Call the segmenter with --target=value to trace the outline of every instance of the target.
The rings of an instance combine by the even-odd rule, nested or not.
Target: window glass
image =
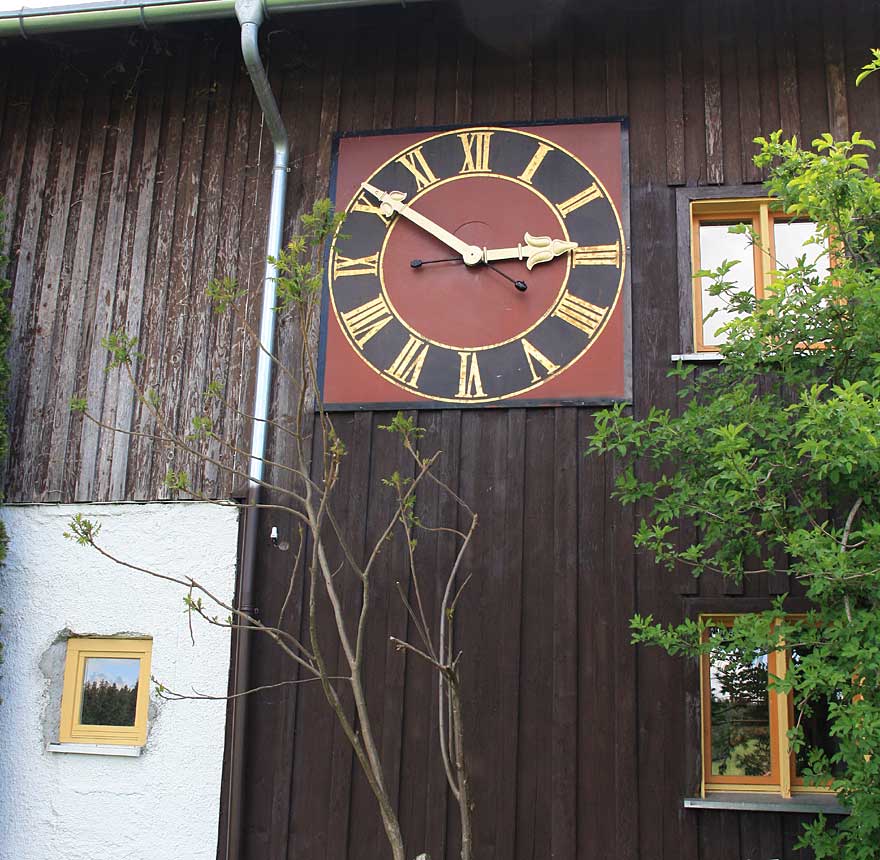
[[[837,750],[837,741],[829,734],[829,701],[824,698],[810,703],[809,713],[795,709],[793,724],[801,726],[807,747],[822,749],[829,757]],[[809,755],[806,747],[802,747],[796,755],[795,768],[796,777],[802,777],[809,764]],[[802,656],[802,649],[791,649],[790,656],[791,663],[796,666],[800,663]],[[843,766],[840,762],[832,766],[832,773],[837,776],[843,772]],[[843,697],[843,693],[838,692],[837,696],[840,701]]]
[[[768,688],[768,664],[766,655],[729,654],[713,650],[710,655],[710,680],[711,772],[713,776],[743,776],[764,777],[772,771],[770,716]]]
[[[140,664],[140,658],[90,657],[85,660],[83,676],[82,699],[80,723],[84,725],[125,726],[134,726],[135,722]]]
[[[779,220],[774,222],[775,267],[780,271],[796,266],[798,258],[805,257],[807,262],[815,264],[818,277],[823,280],[829,272],[829,258],[827,250],[822,245],[810,243],[816,234],[814,222],[805,221],[783,221]]]
[[[700,224],[699,235],[700,267],[705,270],[715,270],[725,261],[738,261],[726,276],[727,281],[735,284],[738,289],[753,292],[755,288],[754,254],[747,235],[729,233],[730,224]],[[708,291],[711,281],[707,278],[701,278],[701,312],[703,320],[713,310],[717,311],[709,320],[702,322],[702,342],[707,345],[717,345],[727,340],[717,330],[734,318],[735,314],[725,310],[726,299],[722,296],[711,296]]]

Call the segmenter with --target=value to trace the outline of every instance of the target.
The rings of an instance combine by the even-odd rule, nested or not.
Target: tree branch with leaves
[[[249,517],[268,510],[290,515],[297,524],[298,544],[288,569],[285,599],[275,619],[265,620],[250,608],[235,606],[189,575],[157,571],[111,553],[100,541],[100,524],[79,514],[70,521],[67,536],[132,573],[156,578],[182,588],[189,619],[271,640],[298,676],[268,687],[311,682],[319,685],[375,798],[393,860],[407,860],[401,826],[384,773],[373,714],[365,684],[366,635],[377,577],[393,577],[417,641],[389,634],[389,646],[418,658],[437,676],[441,760],[461,818],[461,860],[472,860],[472,811],[461,692],[460,653],[453,653],[455,609],[467,580],[463,568],[478,521],[477,515],[434,471],[441,452],[422,451],[424,431],[400,412],[383,429],[397,436],[411,467],[411,475],[393,474],[383,481],[394,503],[374,545],[362,555],[333,508],[348,452],[320,398],[312,339],[319,318],[325,246],[343,223],[326,200],[317,202],[277,260],[277,313],[293,323],[298,335],[298,352],[291,364],[277,354],[268,355],[278,376],[295,391],[293,415],[268,419],[270,429],[283,443],[284,456],[263,461],[267,477],[255,479],[233,464],[245,462],[251,453],[236,446],[234,429],[255,419],[224,398],[224,384],[215,380],[205,389],[205,410],[192,418],[190,433],[179,433],[172,418],[174,404],[166,404],[134,373],[139,357],[135,338],[121,330],[105,338],[109,368],[120,368],[154,422],[149,433],[108,425],[88,412],[86,400],[76,398],[71,406],[104,432],[147,437],[154,443],[258,485],[262,495],[257,502],[235,502]],[[444,592],[433,618],[428,611],[415,550],[420,534],[444,534],[454,541],[455,553],[449,569],[430,574]],[[207,292],[217,312],[233,314],[241,331],[255,349],[263,349],[258,335],[239,309],[245,294],[230,277],[212,281]],[[451,500],[457,510],[455,524],[423,522],[417,511],[418,492],[429,483]],[[170,468],[164,482],[175,494],[224,505],[196,490],[186,470]],[[397,539],[405,546],[405,569],[390,572],[386,546]],[[285,612],[296,598],[304,608],[301,630],[285,625]],[[166,698],[212,698],[168,689],[157,681],[157,693]],[[344,593],[353,586],[358,591],[354,607],[346,604]],[[339,651],[339,668],[328,655]],[[262,685],[238,695],[246,695],[267,688]]]

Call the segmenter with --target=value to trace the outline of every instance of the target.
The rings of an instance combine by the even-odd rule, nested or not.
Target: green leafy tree
[[[838,143],[826,134],[805,148],[777,133],[758,140],[757,165],[769,171],[768,190],[785,213],[817,223],[815,242],[792,267],[780,267],[765,298],[760,299],[727,281],[732,262],[711,273],[713,294],[723,296],[739,315],[724,327],[727,338],[719,365],[695,375],[692,366],[677,366],[671,373],[681,379],[683,401],[679,414],[654,408],[643,418],[633,418],[623,406],[599,415],[589,451],[615,453],[626,463],[615,494],[645,511],[634,541],[669,569],[684,564],[697,576],[710,572],[735,579],[785,573],[797,579],[814,609],[800,619],[786,618],[784,597],[766,612],[739,618],[732,628],[706,633],[696,620],[662,627],[650,616],[633,618],[634,641],[660,645],[672,653],[698,655],[712,649],[730,654],[772,653],[783,641],[798,651],[784,680],[769,680],[778,693],[792,695],[798,719],[789,739],[812,784],[830,783],[851,814],[835,825],[821,817],[806,827],[800,841],[821,858],[864,860],[877,857],[880,843],[880,185],[869,169],[867,154],[875,145],[858,134]],[[834,745],[809,746],[802,727],[818,712],[825,716]],[[683,541],[677,533],[683,517],[695,525],[695,540]],[[823,249],[830,249],[832,268],[827,273],[815,263]]]

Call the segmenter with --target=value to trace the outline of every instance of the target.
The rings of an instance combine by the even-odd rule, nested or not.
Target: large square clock
[[[337,208],[345,208],[346,218],[329,249],[322,320],[320,366],[324,404],[329,409],[509,406],[607,403],[631,399],[627,227],[626,128],[621,120],[537,125],[477,126],[394,133],[340,135],[336,140],[332,192]]]

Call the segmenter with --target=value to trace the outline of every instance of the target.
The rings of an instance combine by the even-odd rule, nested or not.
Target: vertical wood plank
[[[856,88],[855,78],[860,67],[869,61],[871,48],[876,46],[880,40],[880,22],[876,18],[876,4],[868,0],[853,0],[842,12],[844,47],[847,65],[846,88],[849,128],[851,132],[862,131],[875,142],[880,138],[880,77],[876,74],[870,76]],[[876,170],[880,157],[876,151],[868,151],[869,164]],[[868,134],[867,129],[873,130]]]
[[[606,33],[606,68],[605,77],[607,92],[606,113],[610,116],[624,116],[628,114],[628,92],[627,69],[628,60],[627,45],[627,22],[625,13],[622,9],[618,9],[607,18]]]
[[[201,182],[204,156],[214,48],[211,38],[204,36],[193,46],[196,52],[195,68],[189,84],[181,148],[181,168],[177,181],[169,277],[170,289],[165,307],[166,322],[165,327],[163,372],[157,388],[159,408],[171,432],[184,435],[192,431],[186,423],[184,381],[188,364],[192,357],[188,353],[188,328],[198,319],[193,305],[199,288],[194,284],[195,258],[200,209],[203,202]],[[167,467],[188,470],[190,464],[181,453],[170,446],[165,452],[153,450],[153,482],[160,483]]]
[[[103,241],[93,327],[89,344],[84,394],[90,414],[112,423],[115,415],[115,403],[105,401],[104,395],[108,354],[101,341],[110,334],[113,324],[123,225],[124,227],[135,118],[135,104],[123,102],[118,117],[118,131],[116,135],[106,230]],[[113,438],[99,432],[90,421],[85,421],[82,426],[80,445],[80,457],[76,493],[78,499],[107,498],[107,486],[98,484],[97,463],[101,437]]]
[[[522,624],[520,646],[520,696],[517,776],[516,841],[514,858],[524,860],[548,854],[552,830],[552,747],[548,750],[547,726],[552,726],[553,674],[551,669],[553,650],[553,596],[548,581],[547,559],[552,558],[554,539],[552,530],[540,527],[546,510],[553,510],[554,425],[552,411],[544,409],[529,409],[525,419],[524,531],[528,537],[523,546]]]
[[[70,499],[74,477],[69,460],[74,456],[70,449],[71,433],[78,442],[81,419],[71,420],[70,401],[74,394],[77,380],[77,361],[90,280],[89,275],[100,188],[101,166],[103,161],[110,107],[107,87],[99,87],[91,92],[92,109],[87,117],[89,140],[75,228],[75,242],[67,301],[60,334],[60,348],[61,360],[57,371],[55,404],[48,446],[48,462],[44,488],[51,499]]]
[[[398,29],[393,19],[393,14],[378,20],[374,24],[378,38],[380,38],[383,46],[381,61],[377,63],[375,71],[375,91],[372,115],[372,129],[388,129],[392,127],[393,108],[396,94],[396,57],[398,46]]]
[[[473,106],[473,84],[475,53],[475,41],[470,34],[463,33],[460,38],[456,73],[454,122],[459,123],[469,122],[472,118]]]
[[[733,24],[735,31],[735,42],[737,57],[737,74],[739,97],[739,110],[742,182],[755,183],[761,181],[761,171],[755,165],[753,159],[756,149],[753,139],[762,134],[761,109],[762,87],[757,33],[752,29],[750,16],[741,12],[736,15]]]
[[[685,144],[685,184],[692,186],[702,185],[707,182],[706,163],[706,133],[707,123],[703,74],[703,52],[694,47],[702,44],[702,10],[704,5],[697,0],[682,0],[682,45],[691,47],[682,51],[682,68],[684,88]]]
[[[743,181],[742,165],[743,161],[743,137],[741,129],[741,120],[743,105],[739,89],[738,50],[736,32],[737,9],[730,5],[724,5],[720,10],[718,19],[719,29],[718,40],[720,64],[721,107],[722,129],[722,181],[730,185],[740,185]]]
[[[217,254],[214,266],[214,277],[235,279],[237,275],[237,256],[243,221],[244,197],[247,175],[247,157],[252,94],[252,86],[241,62],[232,63],[234,77],[229,95],[231,102],[230,125],[225,156],[226,164],[222,194],[222,207]],[[225,397],[236,383],[231,377],[231,365],[237,326],[234,315],[229,312],[213,314],[206,379],[219,383]],[[209,462],[203,465],[204,494],[214,498],[227,497],[240,481],[226,469]],[[225,440],[233,439],[239,419],[227,408],[216,402],[212,409],[212,417],[219,436]],[[227,450],[228,441],[211,440],[206,447],[208,457],[231,466],[231,457]]]
[[[532,46],[532,40],[528,39],[527,44],[516,58],[514,77],[514,117],[527,121],[533,119],[533,92],[534,60]],[[531,17],[523,21],[523,27],[528,28],[530,33],[533,26],[533,20]]]
[[[0,142],[0,176],[5,216],[5,230],[1,249],[6,256],[13,244],[20,195],[25,186],[23,170],[28,147],[28,135],[33,107],[40,108],[35,96],[35,88],[38,76],[34,75],[15,75],[6,93],[6,108],[4,116],[4,130]]]
[[[781,858],[783,853],[782,832],[779,819],[775,816],[752,812],[740,814],[740,831],[741,857],[759,858],[772,857]]]
[[[12,231],[15,262],[9,277],[12,282],[11,306],[12,326],[8,356],[11,374],[8,390],[11,447],[9,501],[28,497],[29,489],[20,485],[16,464],[19,458],[28,456],[20,447],[25,422],[24,415],[25,404],[21,402],[29,374],[28,364],[32,355],[32,340],[36,323],[34,308],[38,291],[35,276],[38,246],[44,215],[45,192],[52,146],[58,90],[58,85],[52,84],[43,88],[32,120],[35,124],[34,138],[29,159],[30,167],[23,203],[24,208],[19,220],[13,216]]]
[[[211,56],[212,71],[205,98],[204,154],[199,185],[198,220],[195,229],[191,295],[185,345],[186,358],[180,393],[181,408],[179,424],[184,434],[191,432],[192,419],[206,410],[204,396],[210,359],[208,352],[215,321],[215,311],[205,292],[215,273],[215,264],[219,246],[226,161],[223,156],[226,150],[230,119],[230,94],[232,89],[234,68],[238,50],[234,43],[218,44],[212,45]],[[196,492],[204,493],[204,465],[198,457],[192,456],[183,460]]]
[[[488,727],[503,739],[496,753],[494,803],[486,812],[495,816],[494,857],[513,857],[517,840],[516,811],[517,758],[522,728],[519,718],[521,649],[521,629],[523,605],[523,550],[527,526],[523,515],[524,507],[526,428],[526,409],[509,410],[507,417],[507,445],[504,484],[504,517],[502,529],[504,597],[498,608],[498,629],[499,651],[497,668],[499,684],[497,719],[504,722]],[[480,720],[479,712],[472,710],[470,714],[471,723]]]
[[[610,689],[616,690],[615,706],[611,718],[613,725],[613,770],[615,778],[614,855],[621,860],[636,860],[640,852],[639,759],[639,738],[638,670],[637,653],[629,638],[629,621],[638,609],[637,600],[636,568],[631,537],[635,530],[633,510],[622,506],[610,497],[621,467],[613,459],[610,464],[605,460],[604,529],[607,536],[603,549],[604,563],[597,586],[603,589],[608,570],[614,572],[612,592],[612,623],[604,633],[610,642],[608,646],[612,670]],[[687,840],[682,841],[683,857],[690,857]]]
[[[779,119],[784,136],[800,135],[801,129],[798,87],[798,72],[792,10],[789,0],[779,0],[773,7],[776,38],[774,42],[779,100]]]
[[[847,97],[847,72],[844,55],[843,32],[843,18],[839,11],[825,5],[822,9],[822,32],[824,36],[824,52],[825,74],[828,103],[828,113],[830,121],[830,132],[837,140],[849,137],[849,123]]]
[[[828,83],[825,74],[825,57],[823,41],[823,27],[824,19],[822,7],[818,4],[798,5],[795,15],[793,11],[796,45],[801,145],[810,146],[813,140],[830,128],[828,111],[830,103],[827,97]]]
[[[681,28],[681,12],[678,2],[674,2],[668,9],[664,19],[665,83],[666,133],[667,146],[666,159],[666,180],[668,185],[681,185],[685,183],[684,103]]]
[[[700,836],[701,858],[717,858],[717,860],[739,860],[742,856],[740,848],[739,814],[731,811],[717,811],[713,810],[701,816],[700,827]]]
[[[575,34],[573,28],[566,27],[560,32],[556,47],[556,105],[555,118],[564,119],[573,117],[575,112],[574,103],[574,56],[575,52],[573,42]]]
[[[11,64],[13,61],[12,52],[7,50],[0,59],[0,91],[3,95],[0,99],[0,140],[3,140],[3,133],[6,122],[6,117],[8,105],[9,81]],[[2,175],[2,170],[0,170],[0,175]]]
[[[425,819],[425,845],[431,857],[440,859],[455,855],[455,842],[448,829],[450,806],[454,803],[439,761],[439,712],[434,707],[430,723],[431,732],[435,740],[430,749],[424,772],[420,777],[427,782],[424,813]],[[438,470],[438,476],[456,493],[461,493],[462,429],[461,411],[457,410],[443,410],[440,416],[439,427],[441,447],[445,453]],[[435,545],[435,571],[450,571],[457,551],[457,542],[452,534],[440,534]],[[462,523],[456,502],[449,495],[440,495],[437,508],[437,522],[458,525]],[[442,597],[438,592],[446,586],[441,577],[435,585],[437,606]],[[474,504],[473,499],[467,501]]]
[[[121,331],[126,317],[126,311],[131,283],[130,277],[137,211],[137,191],[143,166],[142,157],[147,131],[147,118],[143,108],[147,96],[135,84],[131,84],[122,97],[122,111],[131,113],[131,142],[129,146],[128,174],[125,180],[124,193],[125,200],[120,212],[122,216],[119,237],[115,240],[117,255],[114,265],[115,269],[112,307],[107,331],[116,333]],[[117,423],[118,409],[125,401],[126,393],[130,386],[126,371],[122,367],[110,368],[106,365],[111,355],[105,351],[104,385],[101,420],[105,427],[119,429],[105,429],[99,436],[95,467],[96,475],[94,484],[103,499],[111,500],[110,481],[112,470],[112,454],[117,445],[127,449],[125,434]],[[125,331],[126,336],[137,337],[140,327],[136,325],[133,331]]]
[[[150,228],[154,210],[154,201],[159,155],[159,146],[164,98],[163,85],[165,81],[161,78],[152,81],[145,100],[146,128],[139,173],[130,263],[127,274],[129,285],[124,321],[120,320],[121,327],[132,336],[137,336],[140,344],[143,336],[143,321],[150,250]],[[131,438],[123,433],[114,434],[110,454],[109,497],[113,499],[124,499],[126,492]],[[126,380],[117,390],[116,426],[125,431],[131,431],[136,401],[133,386]],[[138,358],[134,359],[132,371],[136,379],[138,374]]]
[[[157,391],[165,368],[165,337],[171,266],[175,235],[174,224],[176,201],[186,109],[186,91],[191,53],[180,50],[169,64],[160,138],[160,157],[156,182],[154,209],[149,240],[150,254],[148,265],[142,332],[144,358],[139,365],[139,379],[145,390]],[[135,406],[134,425],[140,434],[129,453],[129,470],[133,476],[133,496],[137,499],[159,498],[154,478],[153,457],[159,455],[160,445],[149,436],[156,432],[156,422],[151,408],[144,402]],[[160,468],[157,473],[164,474],[165,468]]]
[[[577,819],[578,705],[577,681],[578,669],[578,531],[579,515],[577,489],[577,469],[578,443],[576,409],[557,409],[555,413],[555,458],[553,577],[553,695],[551,745],[552,768],[551,829],[551,855],[557,857],[575,857],[577,849],[578,823]]]
[[[717,7],[712,4],[703,4],[703,70],[706,164],[706,181],[709,185],[724,183],[724,164],[723,153],[724,135],[723,130],[720,56],[719,43],[719,12]]]
[[[62,267],[71,208],[71,202],[83,108],[82,92],[66,88],[61,103],[53,159],[58,166],[53,187],[45,202],[46,216],[49,222],[47,243],[41,254],[45,262],[40,284],[38,305],[34,310],[36,319],[30,361],[27,411],[17,446],[22,455],[19,481],[24,494],[34,493],[45,499],[44,471],[47,465],[44,447],[41,442],[55,403],[47,396],[54,379],[55,356],[53,346],[56,341],[60,296],[64,289]]]
[[[602,704],[608,690],[619,692],[615,684],[613,643],[615,622],[614,601],[618,570],[607,566],[606,546],[615,528],[607,532],[604,511],[607,505],[606,468],[608,458],[592,455],[579,460],[578,505],[583,520],[578,530],[579,558],[578,618],[579,660],[578,692],[580,701],[578,752],[579,785],[578,802],[578,856],[588,857],[617,856],[617,817],[605,813],[605,804],[610,801],[617,808],[620,804],[614,763],[615,735],[613,714]],[[592,415],[586,410],[581,410],[578,438],[583,439],[595,429]],[[603,772],[603,780],[595,779],[596,772]],[[634,805],[635,798],[630,798],[630,806]]]
[[[418,40],[418,66],[416,78],[416,90],[414,124],[417,127],[432,125],[435,120],[438,45],[437,16],[435,7],[424,7],[426,13],[422,26],[418,26],[418,35],[411,37]]]
[[[604,17],[600,10],[583,9],[577,16],[575,26],[576,45],[583,46],[590,45],[588,50],[577,49],[574,53],[574,93],[575,115],[579,117],[599,117],[607,115],[607,95],[606,74],[607,68]]]

